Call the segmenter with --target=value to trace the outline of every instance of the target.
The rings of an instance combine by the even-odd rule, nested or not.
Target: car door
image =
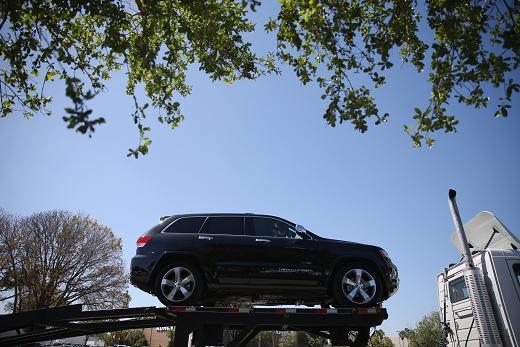
[[[220,216],[209,216],[201,229],[197,238],[197,242],[203,244],[205,260],[204,261],[208,271],[216,284],[235,284],[239,285],[248,283],[248,266],[246,252],[244,248],[244,217],[239,215],[224,215]]]
[[[317,250],[315,241],[311,239],[304,239],[297,234],[293,226],[282,220],[273,217],[245,216],[247,237],[251,246],[248,253],[251,260],[251,266],[249,274],[251,284],[264,285],[305,286],[319,286],[323,270]]]

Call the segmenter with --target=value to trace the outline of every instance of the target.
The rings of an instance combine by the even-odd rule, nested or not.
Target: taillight
[[[139,247],[137,248],[145,246],[151,239],[151,236],[147,235],[143,235],[139,237],[136,242],[136,246]]]

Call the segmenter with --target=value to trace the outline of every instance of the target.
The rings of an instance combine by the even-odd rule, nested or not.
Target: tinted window
[[[243,217],[209,217],[203,227],[200,233],[211,234],[219,234],[240,235],[244,235],[244,221]]]
[[[283,222],[275,219],[269,218],[254,218],[253,216],[252,221],[249,225],[253,227],[252,234],[256,236],[276,237],[291,238],[300,238],[289,224]]]
[[[449,285],[450,301],[453,303],[469,298],[468,292],[465,283],[464,277],[460,277],[450,282]]]
[[[518,282],[519,286],[520,284],[520,264],[514,264],[513,267],[514,273]]]
[[[165,232],[174,233],[198,233],[206,217],[184,217],[179,219],[178,219],[165,230]]]

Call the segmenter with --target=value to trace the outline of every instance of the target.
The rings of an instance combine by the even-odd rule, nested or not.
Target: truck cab
[[[520,347],[520,242],[491,212],[481,212],[463,226],[466,234],[475,267],[479,268],[483,275],[486,288],[491,306],[503,346]],[[472,304],[463,272],[465,268],[464,262],[449,265],[437,278],[440,319],[448,333],[448,346],[465,346],[472,347],[481,346],[481,337],[486,331],[480,331],[475,321],[475,313],[479,311]],[[462,246],[456,235],[452,235],[452,240],[456,248],[463,254]]]

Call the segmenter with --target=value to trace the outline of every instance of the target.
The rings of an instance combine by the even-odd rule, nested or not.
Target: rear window
[[[174,220],[174,217],[172,216],[163,220],[158,224],[149,229],[146,233],[146,235],[148,235],[155,234],[160,232]]]
[[[469,298],[468,291],[466,287],[465,281],[463,276],[449,282],[449,289],[450,301],[453,303]]]
[[[200,233],[209,234],[215,234],[238,235],[244,235],[244,217],[209,217],[203,227]]]
[[[171,233],[180,233],[184,234],[191,233],[198,233],[206,217],[183,217],[178,219],[169,226],[164,232]]]

